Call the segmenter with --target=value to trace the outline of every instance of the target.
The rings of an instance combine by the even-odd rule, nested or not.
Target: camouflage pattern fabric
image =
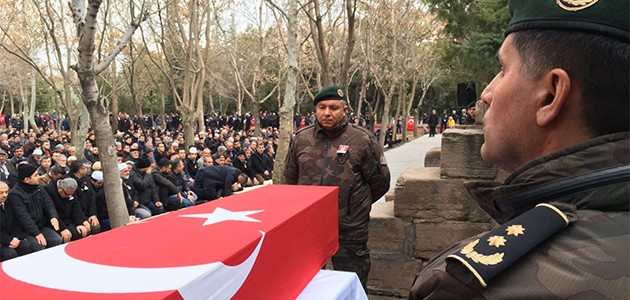
[[[630,243],[630,183],[621,183],[597,188],[554,199],[540,199],[541,203],[548,202],[561,209],[571,219],[571,224],[565,229],[547,240],[512,265],[487,284],[484,289],[473,274],[460,264],[447,261],[446,257],[458,251],[483,234],[457,243],[444,251],[427,264],[418,275],[410,293],[409,299],[534,299],[601,300],[630,299],[630,252],[627,247]],[[556,179],[588,174],[596,171],[630,164],[630,133],[619,133],[600,137],[533,161],[511,175],[504,185],[494,186],[484,183],[468,183],[469,191],[492,217],[501,224],[512,219],[527,210],[515,203],[513,211],[498,211],[496,207],[506,207],[511,195],[516,195],[543,183]]]
[[[371,264],[369,250],[367,246],[367,242],[345,242],[340,245],[339,251],[332,257],[332,265],[335,270],[353,272],[357,274],[365,291],[367,291],[367,287],[368,275],[370,271]]]
[[[383,150],[372,133],[367,130],[344,121],[339,127],[331,131],[325,131],[317,125],[307,127],[297,132],[291,143],[287,157],[284,178],[284,184],[339,186],[339,206],[340,238],[341,242],[348,241],[367,241],[369,217],[372,203],[376,201],[388,191],[390,179],[389,171],[383,154]]]

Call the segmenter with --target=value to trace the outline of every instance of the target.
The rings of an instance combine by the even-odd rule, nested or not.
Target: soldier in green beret
[[[630,273],[630,200],[630,117],[629,71],[630,67],[630,9],[628,0],[509,0],[509,6],[512,17],[498,55],[501,69],[482,94],[480,99],[489,105],[484,121],[484,143],[480,151],[483,158],[512,173],[503,184],[471,183],[466,185],[473,198],[500,225],[493,230],[457,243],[427,263],[418,275],[408,299],[629,299]]]
[[[367,245],[369,218],[372,204],[383,196],[389,189],[390,176],[382,148],[372,133],[365,129],[349,123],[347,116],[348,107],[342,90],[335,86],[330,86],[319,91],[314,100],[315,107],[316,123],[297,132],[291,142],[284,174],[284,184],[339,186],[339,249],[332,259],[334,270],[356,272],[365,290],[371,263]]]

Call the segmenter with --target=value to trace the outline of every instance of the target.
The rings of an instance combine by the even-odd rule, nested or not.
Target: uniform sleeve
[[[295,155],[295,140],[296,139],[292,138],[287,153],[285,160],[285,167],[283,175],[283,184],[297,184],[298,180],[298,167]]]
[[[446,270],[433,270],[429,277],[424,279],[418,278],[411,289],[408,300],[439,300],[462,299],[474,299],[472,300],[486,299],[482,296],[481,289],[474,277],[459,264],[446,264]]]
[[[363,159],[361,167],[363,177],[367,182],[370,188],[373,202],[374,202],[381,198],[389,190],[390,184],[390,173],[385,158],[382,147],[376,140],[374,137],[371,137],[367,148],[367,152]]]

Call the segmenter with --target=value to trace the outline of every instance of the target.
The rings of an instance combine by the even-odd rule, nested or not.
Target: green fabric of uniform
[[[519,31],[535,29],[545,29],[579,31],[608,36],[624,42],[630,42],[630,1],[625,0],[515,0],[509,0],[510,13],[512,17],[507,30],[506,34]],[[558,41],[560,46],[563,41]]]

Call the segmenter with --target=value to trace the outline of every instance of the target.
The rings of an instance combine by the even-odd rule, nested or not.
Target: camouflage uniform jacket
[[[382,147],[378,143],[373,134],[367,130],[344,121],[338,128],[330,131],[325,131],[316,124],[298,131],[291,142],[289,152],[287,156],[284,178],[286,184],[336,186],[340,187],[339,198],[340,241],[368,241],[368,225],[371,205],[386,193],[389,189],[390,175],[383,153]]]
[[[408,299],[577,299],[629,299],[630,273],[630,229],[629,206],[630,184],[622,183],[603,186],[553,199],[540,199],[540,203],[547,202],[562,210],[571,222],[566,228],[534,247],[482,287],[475,275],[461,263],[446,258],[459,250],[463,253],[465,247],[473,238],[457,243],[430,261],[417,276]],[[532,208],[510,202],[510,197],[526,191],[539,184],[556,179],[588,174],[594,171],[630,165],[630,133],[618,133],[595,138],[587,142],[532,161],[512,174],[503,185],[485,183],[470,183],[466,186],[479,203],[498,223],[503,223]],[[500,210],[496,207],[512,208]]]

